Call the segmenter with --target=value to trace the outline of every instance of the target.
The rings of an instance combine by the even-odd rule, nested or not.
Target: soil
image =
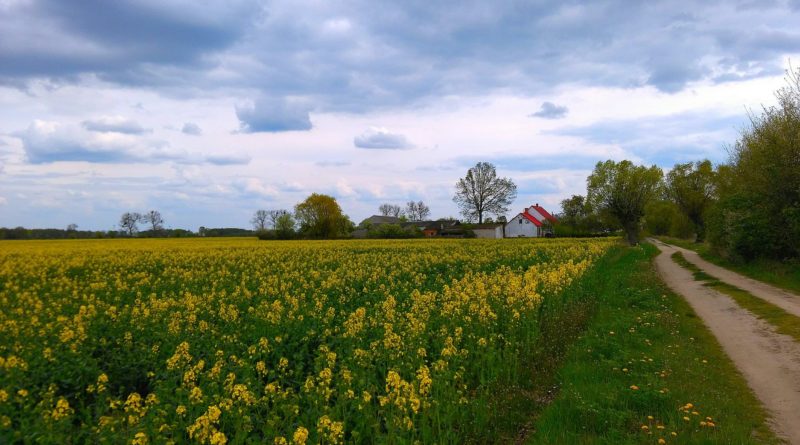
[[[800,317],[800,296],[790,292],[750,278],[709,262],[700,257],[696,252],[678,247],[670,245],[669,246],[682,253],[687,260],[701,269],[708,274],[720,280],[744,290],[754,295],[779,307],[792,314]]]
[[[778,334],[773,327],[737,305],[731,298],[705,286],[694,278],[691,272],[676,264],[670,257],[675,251],[681,251],[686,259],[716,278],[750,292],[796,315],[800,315],[800,305],[797,301],[800,297],[732,272],[707,262],[693,252],[659,242],[652,241],[661,251],[655,261],[658,271],[668,286],[684,297],[716,337],[725,351],[741,372],[749,385],[771,415],[773,430],[790,443],[800,445],[800,366],[800,345],[787,335]]]

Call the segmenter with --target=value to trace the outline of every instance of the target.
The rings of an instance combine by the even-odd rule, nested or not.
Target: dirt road
[[[759,281],[750,278],[716,265],[705,260],[693,251],[675,246],[669,245],[671,247],[682,253],[685,258],[708,274],[722,281],[747,291],[756,296],[775,305],[796,316],[800,316],[800,296]],[[654,244],[664,245],[665,244],[653,239]]]
[[[666,283],[677,293],[684,297],[713,333],[741,372],[756,395],[771,414],[773,421],[773,429],[792,444],[800,444],[800,345],[788,336],[779,334],[770,326],[739,306],[729,297],[705,286],[700,282],[694,280],[692,273],[677,264],[669,257],[676,251],[676,247],[656,242],[661,253],[655,260],[657,269]],[[715,277],[722,279],[722,274],[715,274],[708,270]]]

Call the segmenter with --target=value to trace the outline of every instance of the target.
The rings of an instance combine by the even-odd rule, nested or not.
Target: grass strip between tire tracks
[[[774,327],[778,333],[792,336],[796,341],[800,341],[800,318],[771,303],[760,298],[742,289],[724,282],[704,272],[686,259],[679,251],[670,256],[677,263],[693,273],[696,280],[703,281],[705,285],[733,298],[738,305],[754,314],[758,318],[762,319]]]

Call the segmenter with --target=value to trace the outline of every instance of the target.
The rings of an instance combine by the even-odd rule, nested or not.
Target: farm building
[[[474,225],[471,229],[475,234],[477,238],[504,238],[504,223],[487,223],[487,224]]]
[[[509,238],[524,237],[542,237],[551,232],[549,228],[550,225],[557,222],[557,219],[538,204],[527,208],[506,223],[505,228],[505,237]]]

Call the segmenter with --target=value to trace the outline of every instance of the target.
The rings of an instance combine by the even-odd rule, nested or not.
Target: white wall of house
[[[472,229],[477,238],[491,238],[489,239],[503,238],[503,225],[499,225],[494,228],[490,228]]]
[[[540,232],[535,224],[525,218],[521,213],[508,221],[505,227],[505,237],[509,238],[524,237],[536,237],[540,236]]]

